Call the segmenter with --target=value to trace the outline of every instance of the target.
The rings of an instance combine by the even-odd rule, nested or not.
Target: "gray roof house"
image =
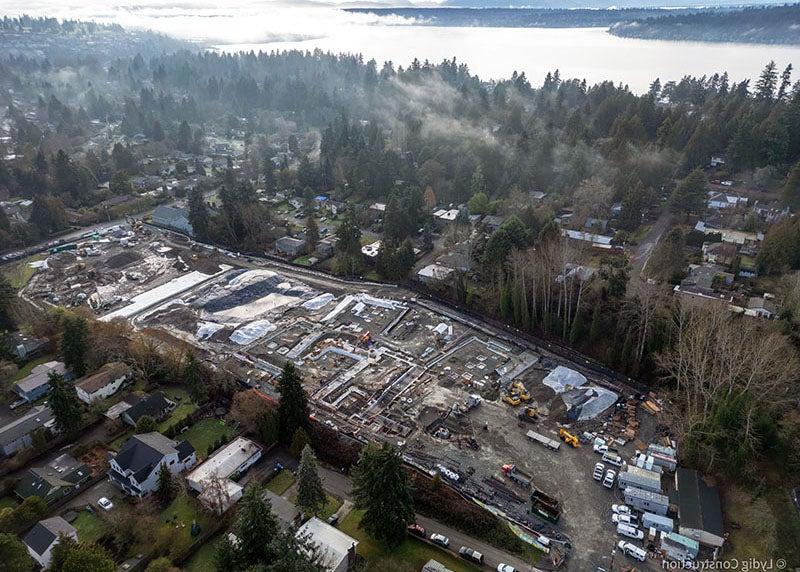
[[[59,541],[61,535],[72,537],[76,542],[78,538],[77,530],[65,520],[62,517],[58,516],[40,521],[26,534],[23,540],[31,557],[44,568],[48,568],[51,561],[53,548]]]
[[[32,370],[30,374],[14,384],[14,391],[23,399],[30,403],[35,401],[50,391],[49,378],[50,374],[58,374],[66,377],[69,375],[63,362],[56,361],[52,361],[35,366]]]
[[[193,228],[188,217],[188,211],[184,208],[162,205],[154,209],[151,220],[152,224],[181,232],[190,236],[194,236]]]
[[[91,471],[89,467],[68,454],[63,454],[44,466],[29,468],[25,474],[20,478],[15,489],[16,495],[23,499],[33,496],[37,496],[43,499],[48,504],[56,501],[81,487],[91,479]]]
[[[275,249],[279,252],[288,256],[292,256],[292,257],[301,255],[305,251],[306,241],[293,237],[285,236],[275,240]]]
[[[125,442],[116,456],[111,459],[108,474],[110,481],[128,495],[140,497],[145,496],[157,488],[158,474],[163,463],[172,474],[177,474],[195,465],[196,461],[196,453],[189,441],[176,442],[157,432],[152,432],[133,436]]]
[[[722,546],[725,540],[720,500],[717,490],[705,483],[700,474],[694,470],[682,468],[677,468],[675,475],[675,483],[678,501],[679,528],[678,532],[682,535],[708,546],[718,547]]]
[[[142,398],[121,413],[122,420],[127,424],[135,427],[140,419],[144,416],[148,416],[156,420],[161,420],[171,411],[175,408],[176,404],[170,400],[161,392],[156,392]]]
[[[55,430],[55,421],[51,410],[45,406],[38,406],[32,408],[29,412],[6,425],[0,428],[0,454],[8,456],[19,450],[30,447],[33,441],[32,434],[36,431],[41,429],[48,430]]]

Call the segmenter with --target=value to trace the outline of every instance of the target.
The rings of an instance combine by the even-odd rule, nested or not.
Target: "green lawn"
[[[188,440],[195,449],[197,453],[198,459],[205,459],[208,455],[208,450],[212,446],[223,436],[230,437],[232,432],[228,429],[224,421],[216,419],[203,419],[194,424],[184,433],[176,438]]]
[[[325,505],[317,517],[321,519],[326,520],[331,516],[341,507],[342,503],[339,499],[330,495],[327,495],[327,500]],[[295,495],[291,500],[292,503],[296,505],[297,503],[297,496]],[[309,513],[305,516],[311,516]]]
[[[293,263],[296,264],[304,266],[311,266],[310,257],[309,255],[304,255],[293,260]]]
[[[341,530],[359,541],[357,551],[366,561],[366,569],[370,570],[373,564],[388,558],[411,565],[413,569],[418,570],[430,559],[436,560],[454,572],[472,572],[480,569],[449,552],[430,545],[414,537],[409,537],[405,540],[393,551],[388,551],[370,537],[358,527],[364,511],[353,510],[338,524]]]
[[[79,541],[89,541],[93,542],[99,539],[103,533],[104,523],[98,516],[86,510],[82,510],[76,519],[71,524],[77,529]]]
[[[210,539],[197,550],[187,562],[185,562],[182,569],[186,572],[215,572],[216,569],[214,561],[218,543],[222,540],[222,535],[216,535]]]
[[[183,419],[195,411],[198,407],[190,398],[186,390],[179,388],[167,388],[162,390],[169,399],[176,402],[176,406],[172,413],[163,421],[158,426],[158,430],[162,433],[175,423]]]
[[[0,510],[7,508],[16,508],[19,504],[15,497],[11,496],[0,497]]]
[[[287,490],[291,487],[295,480],[292,472],[288,469],[284,469],[274,477],[266,484],[266,488],[278,495],[282,495]]]
[[[180,494],[160,515],[160,521],[175,527],[175,536],[176,542],[182,541],[187,545],[191,543],[191,526],[193,521],[196,521],[202,529],[206,528],[209,524],[208,516],[202,509],[197,500],[187,494]]]
[[[36,270],[30,267],[29,262],[41,260],[47,256],[44,252],[27,258],[8,268],[4,272],[11,285],[15,290],[19,290],[27,284],[36,271]]]

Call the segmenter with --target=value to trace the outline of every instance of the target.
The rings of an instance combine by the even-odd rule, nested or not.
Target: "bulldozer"
[[[507,389],[503,397],[503,401],[512,406],[516,406],[523,402],[528,402],[531,398],[527,391],[526,387],[521,382],[513,382]]]
[[[534,423],[539,420],[539,412],[537,407],[533,406],[526,406],[523,411],[519,412],[519,419],[523,421]]]
[[[559,428],[559,437],[567,444],[577,449],[580,445],[578,437],[572,434],[564,428]]]

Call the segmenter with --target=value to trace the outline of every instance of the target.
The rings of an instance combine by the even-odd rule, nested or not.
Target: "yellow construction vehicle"
[[[533,423],[538,420],[539,416],[538,408],[534,406],[526,406],[523,411],[520,412],[519,416],[520,420],[527,421]]]
[[[516,381],[511,384],[510,392],[514,394],[522,401],[526,402],[530,400],[531,398],[527,391],[527,389],[520,381]]]
[[[578,448],[580,445],[578,438],[563,428],[559,428],[559,436],[566,444],[570,445],[574,448]]]
[[[510,393],[503,396],[503,401],[510,405],[515,406],[520,405],[521,401],[518,395],[514,393]]]

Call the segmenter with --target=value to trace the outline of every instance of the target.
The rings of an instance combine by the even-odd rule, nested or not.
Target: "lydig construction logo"
[[[762,571],[777,571],[784,570],[788,567],[785,559],[730,559],[728,560],[703,560],[679,562],[680,561],[662,561],[662,568],[666,570],[719,571],[755,572]]]

